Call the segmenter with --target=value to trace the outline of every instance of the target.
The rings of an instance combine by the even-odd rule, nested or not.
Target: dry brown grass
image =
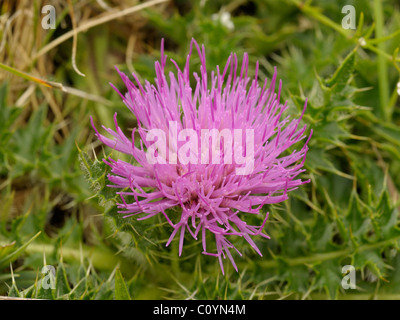
[[[54,58],[58,53],[58,46],[66,41],[73,41],[71,56],[72,64],[76,72],[82,75],[76,63],[77,39],[80,33],[96,26],[125,18],[123,22],[132,33],[127,39],[128,47],[131,51],[126,52],[127,60],[132,57],[132,51],[139,46],[132,46],[132,39],[143,38],[138,27],[144,24],[140,16],[135,18],[134,24],[127,17],[147,7],[154,6],[167,1],[165,0],[154,0],[142,3],[126,0],[114,1],[115,6],[112,8],[103,1],[68,1],[56,0],[51,2],[58,13],[67,10],[73,25],[62,34],[46,43],[49,32],[41,27],[41,16],[37,13],[49,1],[18,0],[20,1],[6,0],[0,3],[0,62],[4,64],[43,80],[53,79],[55,71]],[[9,105],[16,105],[24,108],[26,115],[32,108],[36,109],[40,102],[35,95],[38,84],[27,81],[4,70],[0,70],[0,83],[7,79],[10,84],[10,90],[7,101]],[[106,100],[93,93],[77,88],[70,88],[60,83],[50,83],[53,88],[40,87],[44,97],[44,101],[49,105],[64,136],[68,134],[68,130],[63,112],[63,106],[59,104],[54,96],[54,88],[88,99],[107,104]],[[61,28],[68,28],[65,21],[61,21]]]
[[[8,84],[7,106],[15,105],[23,110],[14,125],[14,129],[24,125],[29,119],[34,111],[42,105],[47,105],[49,110],[45,125],[52,123],[57,126],[53,139],[57,144],[61,144],[69,135],[74,126],[71,116],[71,108],[66,107],[68,99],[72,96],[78,96],[75,103],[79,107],[83,109],[89,100],[108,108],[112,103],[103,97],[101,92],[94,90],[85,77],[81,86],[71,83],[65,84],[65,79],[57,79],[57,73],[60,66],[71,64],[76,73],[82,75],[80,66],[76,59],[76,54],[85,55],[88,50],[88,46],[85,42],[79,46],[79,37],[90,29],[108,23],[107,27],[120,33],[121,39],[126,38],[126,52],[119,52],[120,60],[130,65],[136,51],[142,49],[147,45],[141,42],[147,38],[142,28],[147,21],[140,15],[140,11],[147,7],[155,7],[159,10],[164,10],[166,6],[166,0],[154,0],[141,3],[135,0],[106,1],[100,0],[67,1],[61,0],[44,1],[40,0],[5,0],[0,2],[0,63],[40,80],[44,85],[34,81],[30,81],[0,68],[0,84],[7,80]],[[32,185],[29,180],[21,179],[10,181],[0,180],[0,191],[4,189],[7,185],[12,184],[13,211],[15,215],[22,214],[28,198],[34,194],[43,192],[42,187]],[[42,14],[41,9],[46,3],[54,6],[60,23],[55,32],[50,36],[53,31],[43,29],[41,25]],[[93,142],[93,134],[86,127],[81,134],[88,144]],[[72,48],[71,52],[64,52],[66,46],[61,45],[70,42]],[[107,48],[107,54],[112,55],[113,48]],[[96,147],[96,141],[91,147]],[[103,36],[99,32],[98,37]]]

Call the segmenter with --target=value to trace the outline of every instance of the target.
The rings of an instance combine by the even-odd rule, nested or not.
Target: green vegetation
[[[400,299],[400,196],[400,106],[399,102],[400,60],[400,13],[398,1],[392,0],[302,1],[298,0],[172,1],[160,2],[126,15],[124,10],[137,4],[135,0],[94,1],[54,1],[57,29],[44,30],[41,25],[41,0],[3,1],[0,5],[0,296],[54,299]],[[200,241],[187,238],[182,257],[178,257],[178,239],[164,247],[172,228],[159,216],[141,222],[117,214],[115,190],[106,187],[108,167],[101,161],[114,151],[102,147],[95,137],[88,117],[93,116],[97,124],[113,127],[113,115],[117,111],[119,124],[126,133],[136,126],[136,120],[108,83],[122,89],[124,85],[113,66],[127,73],[136,72],[141,80],[154,81],[154,63],[160,56],[160,40],[164,37],[167,54],[182,66],[185,62],[192,37],[205,45],[209,70],[224,65],[229,54],[248,52],[253,76],[257,59],[260,63],[260,81],[271,76],[275,65],[283,82],[283,97],[290,105],[289,114],[300,116],[306,97],[309,105],[302,121],[314,130],[302,178],[312,181],[293,192],[287,202],[263,207],[271,213],[264,230],[272,240],[257,237],[256,242],[264,257],[259,257],[241,238],[233,242],[243,254],[242,259],[235,253],[239,269],[238,274],[229,263],[225,263],[226,276],[221,274],[217,259],[203,255]],[[342,29],[342,7],[349,4],[355,6],[357,29]],[[353,265],[356,270],[356,290],[344,290],[341,285],[344,265]],[[55,267],[55,289],[44,289],[45,274],[40,272],[45,264]],[[230,14],[233,29],[219,18],[224,11]],[[249,223],[261,225],[262,217],[251,216]],[[172,63],[166,67],[174,71]]]

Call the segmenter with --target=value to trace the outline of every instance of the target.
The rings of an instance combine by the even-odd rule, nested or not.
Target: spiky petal
[[[218,256],[223,273],[222,258],[228,257],[237,271],[230,249],[235,248],[227,238],[231,236],[242,236],[258,254],[262,255],[252,238],[257,235],[268,238],[262,231],[268,217],[267,213],[261,226],[248,225],[245,220],[247,214],[260,214],[264,205],[282,202],[288,198],[288,192],[307,182],[296,177],[302,172],[311,133],[301,149],[282,155],[290,147],[306,137],[306,127],[299,127],[306,105],[299,119],[281,118],[288,105],[280,103],[282,81],[276,89],[277,74],[276,69],[268,87],[267,78],[261,88],[258,83],[258,62],[253,80],[248,77],[248,54],[244,54],[240,71],[236,54],[230,55],[222,72],[218,66],[208,79],[205,50],[193,38],[183,71],[172,59],[177,71],[166,76],[164,71],[167,59],[161,43],[161,60],[155,63],[156,78],[154,86],[146,80],[143,86],[134,73],[132,81],[117,69],[128,91],[124,94],[118,91],[123,101],[137,119],[138,128],[132,131],[131,139],[127,138],[119,127],[115,116],[115,130],[103,127],[113,138],[108,138],[96,131],[97,138],[109,147],[132,156],[137,161],[136,166],[118,159],[106,161],[111,168],[111,173],[108,177],[111,187],[130,190],[117,192],[120,196],[119,211],[125,217],[141,215],[137,220],[144,220],[158,214],[163,215],[173,229],[167,247],[177,234],[179,238],[179,255],[181,255],[186,231],[197,240],[201,233],[204,254]],[[186,141],[166,141],[167,149],[165,163],[149,163],[146,153],[152,143],[146,140],[146,134],[153,129],[160,129],[167,133],[171,130],[171,123],[175,124],[178,133],[185,129],[192,129],[200,138],[202,129],[215,129],[219,130],[252,129],[254,134],[253,170],[247,174],[238,175],[236,169],[244,167],[236,162],[228,163],[222,161],[227,150],[220,147],[220,163],[173,163],[169,151],[177,151]],[[194,48],[200,56],[200,75],[193,73],[196,84],[192,89],[190,81],[189,63]],[[207,252],[206,233],[215,234],[216,252],[212,253]],[[168,217],[167,210],[174,207],[181,207],[180,217]],[[141,148],[137,148],[133,142],[136,131],[139,135]],[[126,202],[126,196],[133,196],[134,202]]]

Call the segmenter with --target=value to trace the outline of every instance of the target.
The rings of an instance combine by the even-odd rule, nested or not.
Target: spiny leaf
[[[56,274],[55,285],[56,289],[57,297],[60,297],[64,295],[70,293],[71,289],[69,285],[65,268],[63,262],[60,262],[60,263],[57,268]]]
[[[37,288],[36,287],[36,283],[32,285],[23,291],[21,292],[21,296],[25,298],[34,298],[35,293]]]
[[[8,292],[8,296],[11,297],[21,297],[21,295],[15,283],[16,282],[13,282]]]
[[[374,123],[370,128],[375,132],[384,138],[392,143],[397,144],[395,145],[400,146],[400,128],[391,124]]]
[[[13,242],[8,244],[4,244],[0,245],[0,261],[5,258],[5,257],[11,253],[16,243],[14,240]]]
[[[381,234],[381,236],[385,239],[393,237],[400,235],[400,230],[397,225],[398,223],[398,218],[399,214],[397,209],[391,206],[390,201],[389,195],[387,190],[384,190],[379,200],[377,207],[376,213],[373,217],[374,221],[376,222],[379,227]]]
[[[115,299],[118,300],[129,300],[131,299],[129,294],[128,289],[125,282],[119,269],[116,270],[115,279]]]
[[[351,235],[356,237],[358,239],[367,230],[369,225],[370,225],[370,221],[366,215],[365,215],[361,209],[361,201],[355,191],[353,191],[350,198],[350,202],[348,207],[348,211],[346,217],[346,221],[348,229]]]
[[[334,261],[332,260],[322,262],[320,265],[313,267],[318,272],[316,284],[317,287],[323,287],[326,291],[330,299],[334,299],[337,297],[338,293],[341,283],[341,272],[340,265],[337,260]]]
[[[325,81],[325,86],[331,88],[336,92],[339,92],[344,88],[348,81],[350,76],[353,72],[354,68],[356,49],[353,49],[348,55],[337,69],[330,79]]]
[[[7,265],[11,262],[18,258],[19,255],[23,253],[23,252],[29,245],[31,243],[39,236],[41,232],[39,230],[39,232],[17,249],[10,253],[6,256],[2,258],[0,258],[0,269],[4,268]]]
[[[21,295],[16,285],[13,271],[11,263],[10,262],[10,267],[12,280],[12,284],[9,290],[8,295],[10,297],[21,297]]]
[[[56,295],[55,294],[55,289],[53,289],[53,285],[55,281],[54,276],[52,273],[52,270],[49,269],[47,274],[43,275],[42,279],[40,279],[37,285],[38,288],[36,297],[37,299],[54,300]]]
[[[384,272],[384,268],[385,264],[379,249],[369,250],[355,253],[353,259],[353,264],[356,269],[363,269],[367,266],[369,269],[376,277],[383,278]]]

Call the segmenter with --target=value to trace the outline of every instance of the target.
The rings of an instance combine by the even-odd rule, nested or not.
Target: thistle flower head
[[[262,87],[258,84],[258,62],[252,80],[248,76],[248,54],[244,54],[241,67],[235,54],[230,55],[223,69],[217,68],[211,74],[207,74],[205,48],[193,40],[183,70],[171,59],[176,68],[176,73],[164,74],[167,58],[161,45],[161,59],[155,63],[156,78],[154,85],[147,81],[143,85],[133,73],[134,82],[118,70],[127,90],[125,94],[119,93],[123,101],[137,119],[138,127],[133,130],[131,139],[127,138],[119,127],[115,116],[115,130],[104,128],[112,138],[100,134],[95,127],[97,137],[107,146],[133,157],[137,163],[133,164],[114,159],[104,160],[112,168],[108,178],[112,187],[125,190],[117,192],[121,199],[118,212],[126,217],[138,215],[140,221],[161,214],[171,226],[173,231],[166,245],[170,244],[177,234],[179,238],[179,256],[182,252],[185,234],[189,233],[195,239],[202,238],[203,254],[217,256],[223,273],[222,258],[228,257],[236,270],[238,270],[230,250],[236,249],[228,239],[232,237],[243,237],[258,254],[262,255],[252,237],[258,236],[270,238],[262,232],[268,216],[267,212],[260,227],[246,224],[246,217],[250,214],[262,214],[261,209],[264,205],[282,202],[288,198],[288,192],[307,182],[298,178],[304,163],[309,138],[299,150],[287,152],[288,148],[306,137],[306,127],[299,126],[303,113],[299,119],[283,118],[282,115],[287,108],[287,103],[280,104],[282,82],[276,85],[277,74],[276,69],[270,82],[266,79]],[[189,63],[194,50],[200,57],[200,73],[190,73]],[[206,233],[214,234],[217,249],[213,252],[207,252]],[[140,148],[135,146],[134,137],[137,132],[140,142]],[[180,211],[168,211],[177,206]],[[191,75],[196,86],[191,86]],[[128,202],[128,196],[135,201]]]

